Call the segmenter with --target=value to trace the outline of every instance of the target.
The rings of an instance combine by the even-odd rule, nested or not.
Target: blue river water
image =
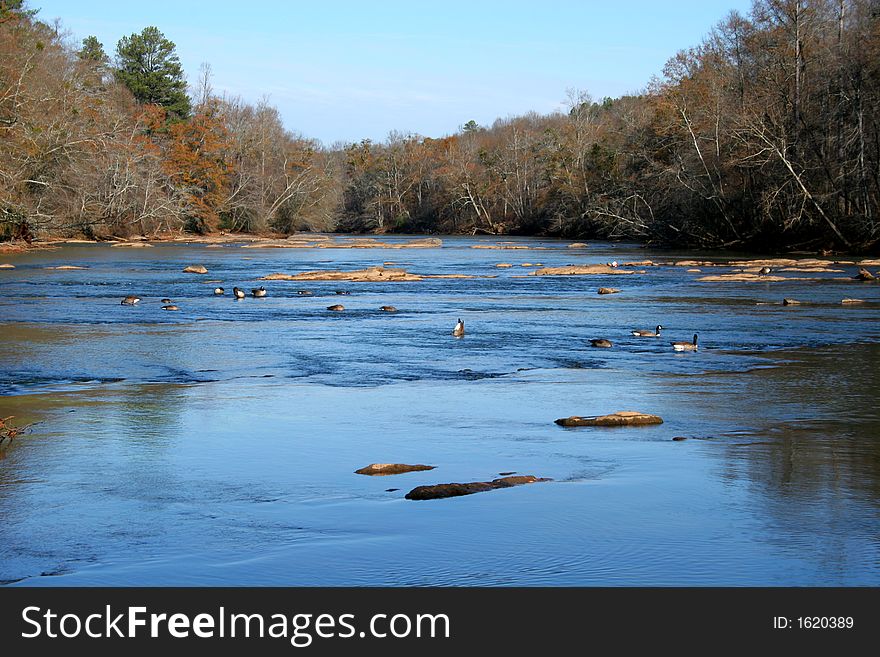
[[[818,585],[880,585],[880,320],[880,284],[853,281],[853,264],[830,265],[827,273],[780,272],[781,282],[705,282],[700,276],[735,271],[736,267],[637,266],[633,275],[532,276],[533,267],[690,259],[726,261],[739,255],[654,251],[629,244],[594,243],[574,250],[562,241],[512,238],[498,250],[497,238],[444,238],[442,249],[288,249],[164,242],[142,250],[81,243],[0,258],[16,267],[0,271],[0,416],[35,423],[0,456],[0,582],[10,585]],[[266,274],[324,269],[351,270],[388,263],[424,275],[466,274],[477,278],[428,278],[414,282],[260,281]],[[406,501],[406,491],[423,484],[491,480],[504,471],[553,479],[549,481],[446,500]],[[656,412],[665,423],[648,427],[563,429],[555,418],[622,411]],[[353,471],[372,462],[426,463],[435,470],[384,477],[357,476]],[[232,286],[266,286],[267,298],[231,300]],[[700,351],[676,354],[668,342],[689,339],[699,333]],[[661,324],[661,338],[634,338],[631,331]],[[610,338],[612,349],[591,348],[589,338]],[[181,272],[192,263],[207,266],[207,276]],[[450,334],[459,317],[468,331],[460,340]],[[119,304],[130,293],[143,299],[133,308]],[[621,293],[599,296],[599,286],[615,286]],[[782,306],[782,298],[798,298],[802,305]],[[180,311],[162,311],[164,296]],[[840,304],[848,296],[865,303]]]

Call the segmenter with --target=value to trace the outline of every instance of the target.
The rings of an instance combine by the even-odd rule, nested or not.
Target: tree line
[[[19,0],[0,0],[0,235],[7,238],[70,234],[93,236],[228,231],[290,233],[301,230],[552,235],[576,238],[634,239],[654,243],[713,248],[871,250],[880,243],[880,0],[756,0],[747,16],[732,11],[698,46],[678,53],[640,94],[596,101],[584,92],[570,91],[564,111],[500,119],[485,127],[470,121],[453,135],[436,138],[392,132],[383,143],[364,141],[331,148],[286,130],[275,107],[214,94],[207,65],[189,90],[174,45],[154,26],[119,40],[112,59],[94,36],[73,47],[66,44],[57,26],[46,25]]]

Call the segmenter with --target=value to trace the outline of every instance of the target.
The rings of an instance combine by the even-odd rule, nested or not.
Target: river
[[[9,585],[759,585],[880,585],[880,284],[851,281],[854,266],[820,274],[782,273],[785,282],[703,282],[699,277],[729,269],[661,266],[622,276],[532,276],[524,263],[552,266],[638,260],[725,259],[739,255],[654,251],[629,244],[595,243],[580,250],[554,240],[510,239],[526,249],[473,249],[495,238],[444,238],[442,249],[275,249],[165,242],[139,250],[81,243],[0,258],[16,266],[0,273],[0,415],[35,424],[0,457],[0,582]],[[415,282],[259,281],[264,274],[322,269],[358,269],[386,262],[423,275],[470,274],[480,278],[433,278]],[[415,485],[491,480],[506,471],[553,480],[446,500],[410,501],[403,497]],[[656,412],[665,423],[648,427],[563,429],[555,418],[620,411]],[[353,474],[371,462],[425,463],[436,469],[382,478]],[[268,289],[267,298],[232,301],[231,287]],[[701,338],[697,353],[674,353],[668,341],[693,338]],[[630,329],[650,329],[663,325],[662,338],[634,338]],[[589,338],[612,339],[612,349],[591,348]],[[181,273],[191,263],[207,266],[208,275]],[[459,317],[468,331],[460,340],[450,334]],[[135,307],[119,304],[128,293],[143,298]],[[172,298],[179,312],[162,311],[162,297]],[[620,287],[621,294],[596,295],[599,286]],[[785,296],[805,303],[783,307]],[[866,302],[842,306],[845,296]],[[343,313],[325,309],[342,302]]]

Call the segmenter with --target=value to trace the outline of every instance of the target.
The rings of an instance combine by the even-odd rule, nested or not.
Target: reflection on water
[[[169,245],[130,252],[86,245],[18,256],[15,270],[0,272],[0,415],[38,423],[0,458],[0,581],[30,584],[160,584],[503,585],[640,584],[877,585],[880,581],[880,417],[874,399],[878,386],[880,285],[852,283],[836,274],[772,284],[702,284],[682,268],[650,267],[647,274],[613,279],[622,294],[599,298],[600,277],[521,277],[520,261],[552,265],[684,257],[604,244],[571,254],[565,243],[526,241],[540,252],[473,250],[474,240],[450,239],[442,249],[399,251],[268,250]],[[246,288],[268,272],[373,266],[389,260],[406,260],[411,271],[428,274],[470,273],[497,278],[431,279],[416,283],[307,283],[314,296],[298,296],[298,282],[271,282],[266,300],[217,298],[203,278]],[[444,501],[415,503],[402,498],[416,484],[487,479],[510,471],[554,478],[551,482]],[[566,430],[552,424],[556,417],[627,409],[661,413],[666,423],[656,427]],[[429,462],[438,469],[390,478],[357,477],[352,470],[376,461]],[[667,341],[687,338],[698,331],[702,348],[697,354],[673,354]],[[629,329],[666,326],[662,339],[634,338]],[[338,289],[348,289],[345,313],[327,313]],[[457,317],[464,319],[469,333],[459,341],[449,334]],[[206,264],[208,277],[181,274],[183,265]],[[123,307],[118,300],[133,292],[144,298],[139,307]],[[773,305],[785,296],[811,302],[795,308]],[[158,310],[165,295],[182,308],[178,314]],[[611,338],[613,350],[592,349],[592,337]],[[45,270],[60,262],[88,266],[83,270]],[[864,305],[844,307],[838,302],[849,295],[867,300]],[[395,305],[400,313],[380,313],[380,305]]]

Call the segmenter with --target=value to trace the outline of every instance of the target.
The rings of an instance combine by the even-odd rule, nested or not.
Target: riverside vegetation
[[[58,26],[46,24],[23,0],[1,0],[0,5],[0,235],[7,240],[84,236],[90,238],[227,231],[284,234],[302,231],[530,234],[587,238],[628,239],[681,246],[767,250],[873,250],[878,246],[880,185],[880,4],[875,0],[757,0],[747,16],[732,11],[699,45],[679,52],[639,94],[594,102],[586,92],[571,91],[567,111],[502,118],[487,127],[470,120],[457,133],[436,138],[392,132],[383,144],[370,141],[326,146],[286,129],[275,107],[213,93],[207,64],[190,90],[173,44],[154,26],[119,40],[112,58],[94,36],[71,46]]]

